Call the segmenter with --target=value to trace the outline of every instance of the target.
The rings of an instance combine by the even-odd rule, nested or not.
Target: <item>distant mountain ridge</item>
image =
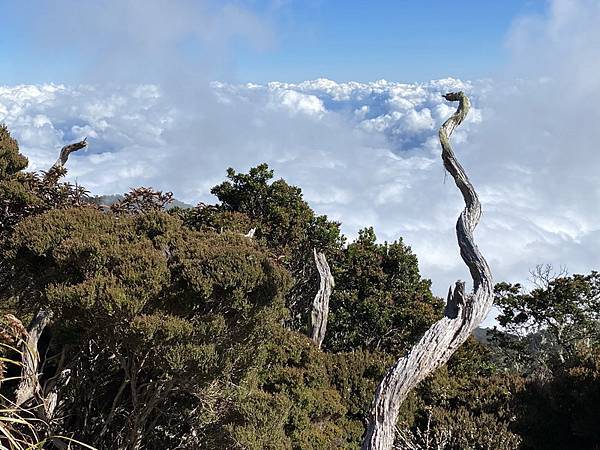
[[[492,329],[488,328],[487,328],[478,327],[473,330],[472,334],[475,339],[480,343],[486,345],[490,344],[491,337],[491,333]]]
[[[107,194],[109,195],[92,196],[91,199],[92,203],[99,205],[105,205],[110,206],[114,204],[123,199],[124,195],[122,194]],[[171,209],[177,207],[185,209],[193,208],[193,205],[191,205],[173,198],[173,200],[168,206],[167,204],[167,209]]]

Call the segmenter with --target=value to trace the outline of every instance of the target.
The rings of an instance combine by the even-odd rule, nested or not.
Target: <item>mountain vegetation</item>
[[[375,390],[394,362],[407,353],[430,327],[449,313],[419,270],[417,257],[403,240],[379,243],[372,227],[361,230],[355,240],[348,243],[337,222],[316,214],[303,199],[301,189],[277,178],[264,163],[241,174],[229,168],[226,180],[211,190],[218,202],[191,207],[172,207],[172,194],[137,188],[108,205],[90,198],[84,188],[64,182],[64,161],[43,173],[26,172],[27,160],[6,128],[0,127],[0,447],[11,449],[37,448],[156,449],[353,449],[361,447]],[[395,439],[398,449],[595,449],[600,443],[600,274],[570,275],[540,270],[538,287],[528,292],[519,285],[498,283],[494,292],[501,328],[485,332],[485,339],[470,338],[450,358],[408,394],[400,406]],[[321,348],[309,337],[313,300],[319,289],[320,273],[315,264],[314,251],[324,253],[336,284],[329,300],[327,331]]]

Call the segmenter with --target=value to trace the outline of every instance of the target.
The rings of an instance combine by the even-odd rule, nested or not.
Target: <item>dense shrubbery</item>
[[[332,296],[331,313],[325,344],[327,348],[333,351],[352,351],[358,349],[367,349],[375,351],[382,351],[395,355],[401,354],[408,349],[433,322],[441,317],[443,305],[441,299],[435,298],[430,291],[431,281],[422,279],[419,272],[417,258],[402,241],[392,243],[378,244],[373,228],[360,230],[357,240],[344,248],[335,266],[336,288]]]
[[[242,174],[229,169],[228,180],[212,189],[220,203],[187,209],[164,209],[172,196],[141,187],[107,209],[93,204],[81,188],[61,183],[62,167],[40,175],[24,172],[27,162],[5,128],[0,128],[0,307],[0,357],[0,398],[6,419],[0,418],[0,443],[9,448],[19,448],[7,436],[58,448],[61,435],[103,449],[318,449],[359,448],[365,419],[376,386],[390,366],[442,312],[443,302],[431,294],[429,281],[421,278],[416,257],[402,241],[378,244],[373,229],[362,230],[356,240],[346,245],[338,224],[315,214],[302,198],[301,190],[273,177],[266,164]],[[488,345],[470,340],[445,366],[419,386],[402,406],[399,440],[408,448],[495,449],[592,448],[600,441],[597,426],[599,416],[598,274],[560,278],[527,294],[518,286],[500,284],[496,290],[501,322],[511,334],[497,332]],[[14,403],[20,369],[15,365],[27,349],[22,325],[41,312],[53,315],[40,340],[40,391],[18,408]],[[319,284],[312,256],[313,247],[326,253],[336,281],[323,351],[305,336],[310,306]],[[243,236],[255,228],[254,238]]]

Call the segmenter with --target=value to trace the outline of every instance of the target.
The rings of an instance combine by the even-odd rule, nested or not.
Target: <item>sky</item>
[[[450,75],[460,78],[481,78],[493,75],[506,59],[505,37],[514,19],[520,15],[543,12],[545,0],[456,0],[450,5],[444,0],[252,0],[228,2],[186,1],[154,2],[161,9],[170,9],[174,3],[181,5],[203,4],[195,9],[214,13],[221,3],[253,16],[268,37],[258,38],[263,42],[250,42],[241,35],[230,41],[229,55],[216,72],[228,81],[263,83],[273,81],[299,82],[322,77],[342,81],[371,81],[385,79],[408,82],[425,81]],[[3,16],[11,19],[3,21],[3,32],[0,42],[2,82],[8,84],[58,82],[78,83],[98,46],[81,46],[76,43],[82,38],[86,43],[101,35],[94,23],[89,27],[76,27],[77,22],[89,22],[99,13],[110,17],[111,27],[119,22],[120,2],[100,0],[85,2],[59,0],[58,11],[53,11],[55,2],[40,0],[1,0]],[[194,32],[186,32],[176,37],[192,58],[208,60],[215,56],[203,54],[203,44],[194,39]],[[123,4],[144,3],[127,0]]]
[[[231,1],[60,0],[1,2],[13,19],[2,32],[0,67],[0,120],[9,126],[34,170],[43,170],[53,163],[61,146],[87,135],[91,147],[71,157],[68,177],[98,194],[123,192],[140,185],[171,191],[186,203],[214,202],[209,189],[224,179],[227,166],[242,171],[266,161],[279,176],[302,188],[305,198],[316,212],[342,222],[342,230],[351,240],[362,227],[373,226],[381,242],[403,238],[418,256],[423,276],[432,279],[434,292],[442,297],[454,280],[470,278],[458,254],[453,224],[464,205],[458,191],[441,166],[437,129],[456,107],[441,98],[446,91],[463,90],[472,98],[473,108],[466,122],[455,133],[452,144],[480,194],[484,214],[475,237],[497,281],[527,282],[529,270],[542,263],[566,268],[572,274],[598,269],[600,249],[600,155],[598,151],[600,114],[600,3],[594,0],[506,1],[441,2],[433,1]]]
[[[343,81],[371,81],[385,79],[408,82],[425,81],[446,76],[478,78],[492,75],[506,57],[504,42],[506,32],[517,15],[542,11],[543,1],[519,0],[461,0],[450,3],[442,0],[385,0],[381,1],[333,0],[286,1],[278,15],[276,28],[279,38],[273,51],[253,55],[241,54],[237,73],[241,81],[254,81],[263,82],[277,80],[296,82],[322,77]],[[457,57],[455,49],[461,49],[461,55]]]

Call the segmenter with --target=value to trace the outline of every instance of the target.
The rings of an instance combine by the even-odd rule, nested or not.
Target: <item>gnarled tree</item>
[[[320,287],[314,299],[311,314],[311,325],[310,336],[313,341],[320,348],[325,337],[329,310],[329,301],[334,285],[334,279],[324,253],[318,252],[314,248],[314,257],[316,265],[320,278]]]
[[[457,222],[456,229],[461,257],[469,269],[473,282],[473,292],[466,295],[464,282],[457,281],[454,290],[450,288],[444,317],[432,325],[407,354],[395,363],[378,386],[373,403],[366,434],[362,446],[363,450],[389,450],[394,446],[395,428],[400,406],[408,393],[412,389],[429,374],[448,361],[451,356],[486,316],[493,301],[493,285],[491,272],[486,261],[480,253],[474,241],[473,233],[481,215],[481,207],[477,194],[464,169],[457,160],[450,144],[449,138],[457,126],[461,124],[467,115],[470,107],[469,98],[462,92],[444,94],[446,100],[460,102],[457,111],[440,127],[439,134],[444,166],[454,179],[457,186],[461,192],[466,205]]]

